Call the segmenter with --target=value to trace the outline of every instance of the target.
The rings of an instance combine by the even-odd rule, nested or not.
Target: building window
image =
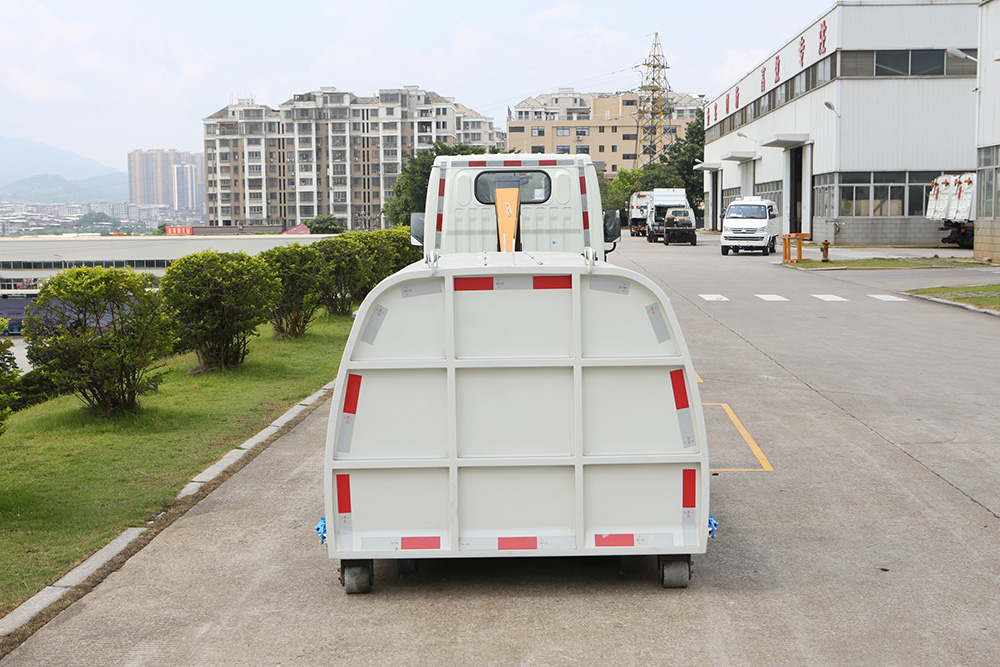
[[[628,161],[633,160],[637,160],[637,154],[623,153],[622,155],[622,159]]]
[[[523,127],[525,126],[510,126],[507,130],[511,133],[523,133],[525,128]]]
[[[605,146],[603,145],[599,145],[598,147],[598,151],[599,153],[603,153],[605,150]]]
[[[585,145],[579,145],[581,146],[576,146],[576,151],[574,151],[578,154],[589,154],[590,152],[590,147]]]
[[[875,53],[875,76],[907,76],[909,73],[909,51],[879,51]]]
[[[778,211],[780,216],[783,191],[782,180],[772,181],[754,185],[754,195],[774,201],[777,205]]]
[[[531,131],[531,136],[536,137],[545,136],[545,128],[542,126],[532,126]]]
[[[978,155],[977,187],[978,197],[978,217],[987,218],[1000,218],[1000,167],[1000,146],[979,148]]]
[[[586,126],[576,126],[576,136],[579,137],[585,136],[589,136],[590,132],[590,128]]]
[[[556,136],[570,136],[570,128],[567,126],[556,126]]]
[[[570,147],[567,145],[563,145],[561,146],[557,146],[556,149],[556,153],[559,154],[569,154],[570,152]]]
[[[637,100],[635,99],[625,99],[623,100],[622,101],[622,105],[625,106],[637,106]]]
[[[631,133],[627,133],[622,135],[622,140],[627,141],[633,141],[637,140],[637,134]]]
[[[545,147],[540,145],[533,145],[531,148],[531,153],[534,154],[540,154],[545,153]]]

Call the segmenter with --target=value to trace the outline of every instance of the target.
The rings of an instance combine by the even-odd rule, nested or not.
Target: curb
[[[911,297],[945,305],[963,308],[975,312],[1000,317],[1000,311],[978,308],[968,304],[931,297],[924,295],[913,294],[908,292],[901,292]]]
[[[40,613],[53,604],[59,601],[68,590],[84,582],[103,566],[123,552],[135,540],[145,532],[147,528],[129,528],[53,584],[44,588],[5,616],[0,617],[0,638],[13,633],[30,622]],[[236,448],[226,453],[221,459],[198,474],[179,492],[175,501],[200,492],[203,486],[212,482],[234,464],[238,462],[256,446],[268,442],[302,413],[323,400],[333,389],[335,382],[330,382],[315,393],[295,405],[262,430]]]

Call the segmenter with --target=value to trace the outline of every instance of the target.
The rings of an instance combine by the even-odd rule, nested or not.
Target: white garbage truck
[[[974,227],[976,215],[976,173],[966,173],[961,175],[942,175],[933,180],[928,199],[925,216],[929,219],[940,223],[939,231],[948,231],[948,235],[941,239],[941,243],[956,243],[962,249],[972,249],[974,245]]]
[[[331,558],[341,560],[341,581],[348,593],[369,593],[374,583],[373,560],[394,559],[400,576],[414,574],[420,559],[549,556],[656,556],[663,587],[686,587],[691,576],[691,555],[704,553],[709,535],[709,462],[703,414],[691,358],[669,300],[651,279],[605,262],[605,242],[617,241],[620,229],[602,229],[598,176],[589,156],[542,155],[529,156],[441,156],[433,164],[423,220],[411,229],[424,248],[424,258],[376,285],[360,306],[345,349],[333,393],[324,464],[326,518],[323,524]],[[654,398],[640,403],[628,399],[636,394]]]
[[[682,188],[652,189],[647,208],[646,237],[650,243],[662,241],[665,246],[675,241],[697,245],[696,219],[686,197],[686,191]]]

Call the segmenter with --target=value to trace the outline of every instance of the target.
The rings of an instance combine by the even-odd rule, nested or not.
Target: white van
[[[736,254],[741,250],[761,250],[765,256],[775,251],[776,240],[782,228],[777,205],[774,201],[756,197],[745,197],[732,202],[724,212],[723,227],[721,242],[721,253],[727,256],[731,248]]]

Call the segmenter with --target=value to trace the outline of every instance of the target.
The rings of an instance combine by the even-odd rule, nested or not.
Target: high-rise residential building
[[[172,207],[178,211],[204,211],[204,166],[193,164],[179,164],[173,167],[173,194]]]
[[[437,140],[449,145],[464,143],[489,149],[502,146],[502,137],[491,120],[450,99],[411,85],[401,88],[381,89],[375,97],[362,97],[330,87],[294,96],[274,109],[250,99],[239,99],[203,120],[206,156],[207,212],[209,226],[279,226],[286,229],[318,216],[332,215],[342,220],[349,229],[369,229],[385,226],[381,212],[408,154],[431,147]]]
[[[181,183],[182,188],[194,188],[194,194],[184,194],[184,200],[193,204],[189,209],[195,209],[203,199],[198,191],[204,192],[204,156],[199,153],[184,152],[173,149],[153,149],[149,150],[133,150],[128,155],[129,197],[130,203],[136,205],[156,205],[177,208],[177,193],[178,187],[176,166],[192,165],[195,179],[193,184]],[[187,172],[181,171],[182,179]]]
[[[590,154],[597,167],[611,176],[621,169],[634,169],[644,164],[641,154],[639,124],[639,96],[635,93],[579,93],[571,88],[560,88],[558,92],[528,98],[516,105],[508,115],[507,146],[525,153]],[[703,97],[670,92],[672,111],[663,126],[666,146],[685,134],[687,124],[696,118],[697,110],[705,104]]]

